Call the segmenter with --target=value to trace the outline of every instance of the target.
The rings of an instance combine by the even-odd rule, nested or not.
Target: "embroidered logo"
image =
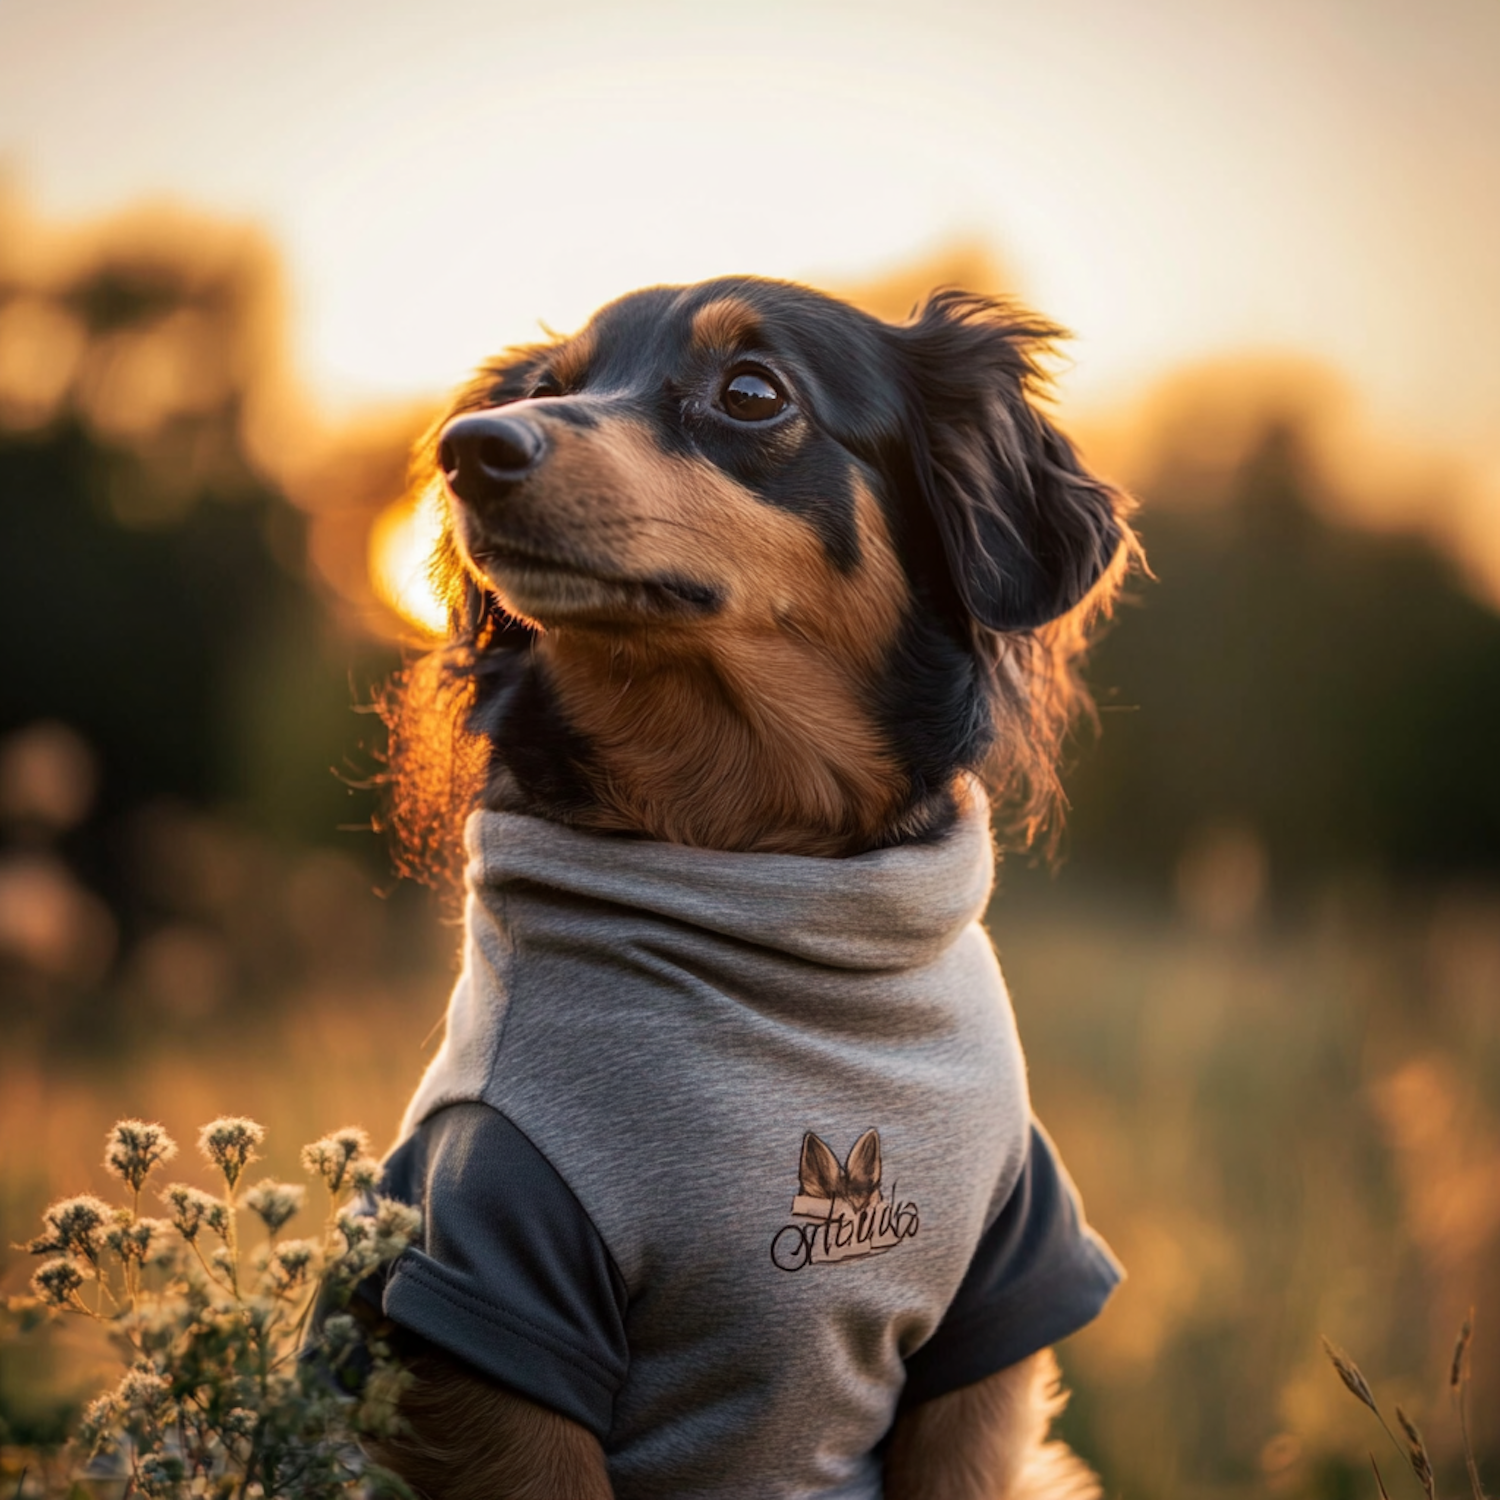
[[[772,1262],[783,1271],[797,1271],[810,1264],[834,1263],[882,1254],[917,1234],[920,1225],[917,1204],[882,1195],[882,1163],[879,1133],[871,1128],[857,1139],[842,1167],[834,1151],[812,1131],[804,1135],[799,1166],[799,1190],[792,1200],[791,1213],[796,1222],[783,1226],[772,1239]]]

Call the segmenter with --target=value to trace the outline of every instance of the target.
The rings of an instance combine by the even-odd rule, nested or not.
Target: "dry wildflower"
[[[174,1226],[170,1221],[154,1218],[132,1218],[127,1216],[118,1220],[105,1234],[104,1243],[122,1262],[145,1263],[151,1256],[153,1246],[157,1246]]]
[[[270,1267],[281,1289],[286,1290],[301,1284],[316,1265],[320,1248],[314,1240],[301,1239],[286,1242],[273,1250],[270,1259]]]
[[[264,1126],[246,1117],[222,1116],[203,1127],[199,1137],[199,1149],[210,1162],[219,1169],[232,1192],[249,1162],[257,1159],[256,1148],[265,1136]]]
[[[347,1251],[353,1251],[372,1242],[374,1237],[374,1226],[370,1215],[354,1208],[349,1208],[339,1214],[336,1221],[337,1228],[344,1239]]]
[[[382,1176],[381,1162],[372,1157],[361,1157],[354,1160],[348,1168],[347,1179],[351,1188],[357,1193],[373,1193],[379,1184]]]
[[[11,1248],[22,1249],[33,1255],[42,1255],[53,1254],[63,1248],[54,1231],[49,1227],[44,1233],[33,1237],[22,1244],[16,1244]]]
[[[236,1437],[247,1437],[253,1434],[258,1424],[258,1418],[254,1411],[244,1407],[237,1407],[230,1410],[225,1416],[223,1425],[226,1434]]]
[[[322,1331],[324,1348],[334,1365],[338,1364],[360,1341],[359,1325],[355,1318],[346,1313],[333,1313],[324,1318]]]
[[[275,1236],[302,1204],[306,1188],[267,1179],[246,1190],[246,1170],[264,1135],[253,1121],[226,1117],[203,1129],[201,1147],[228,1184],[220,1197],[178,1182],[160,1190],[171,1220],[142,1218],[136,1204],[115,1210],[98,1198],[80,1197],[53,1204],[33,1249],[47,1257],[32,1281],[39,1303],[109,1322],[136,1362],[110,1392],[89,1404],[80,1427],[81,1448],[111,1467],[95,1472],[145,1500],[226,1500],[297,1496],[297,1500],[361,1500],[407,1492],[360,1455],[360,1436],[391,1431],[404,1381],[391,1346],[342,1312],[361,1278],[398,1254],[421,1224],[416,1210],[365,1197],[366,1215],[327,1225],[316,1238],[277,1243]],[[349,1188],[372,1186],[378,1174],[362,1131],[338,1131],[309,1149],[313,1166],[341,1204]],[[123,1120],[108,1137],[108,1166],[134,1195],[171,1148],[160,1127]],[[236,1228],[239,1192],[268,1235],[251,1258],[241,1256]],[[149,1262],[173,1268],[159,1280],[139,1274]],[[321,1327],[306,1332],[315,1307],[330,1310]],[[78,1295],[91,1280],[99,1298]],[[304,1358],[309,1342],[318,1350],[315,1361]]]
[[[46,1305],[59,1308],[77,1305],[77,1291],[89,1277],[89,1272],[71,1257],[61,1256],[43,1263],[32,1276],[31,1285],[36,1296]]]
[[[346,1127],[331,1133],[304,1147],[301,1154],[302,1167],[310,1174],[320,1176],[331,1192],[338,1193],[345,1185],[351,1163],[369,1157],[372,1151],[367,1133],[355,1127]]]
[[[171,1383],[155,1370],[148,1367],[136,1366],[127,1371],[115,1389],[114,1399],[117,1406],[151,1415],[159,1415],[170,1405]]]
[[[121,1330],[128,1342],[144,1356],[154,1356],[164,1354],[172,1348],[181,1328],[180,1308],[174,1301],[160,1296],[151,1290],[146,1290],[138,1307],[121,1317]]]
[[[247,1329],[257,1337],[268,1332],[276,1323],[281,1314],[273,1299],[263,1296],[258,1296],[242,1302],[241,1315]]]
[[[161,1125],[134,1119],[117,1121],[107,1136],[104,1165],[138,1194],[153,1168],[177,1155],[177,1145]]]
[[[377,1243],[385,1254],[393,1256],[403,1250],[421,1234],[422,1212],[417,1208],[395,1199],[381,1198],[376,1200],[375,1226]]]
[[[1356,1365],[1333,1346],[1325,1336],[1321,1341],[1326,1354],[1347,1389],[1373,1412],[1379,1415],[1379,1409],[1369,1385]]]
[[[43,1219],[46,1232],[28,1243],[27,1249],[34,1254],[61,1252],[66,1255],[77,1255],[92,1263],[96,1262],[102,1245],[105,1227],[114,1218],[114,1212],[107,1203],[91,1195],[81,1195],[53,1203],[44,1213]]]
[[[421,1233],[422,1218],[420,1210],[396,1200],[377,1197],[372,1205],[350,1206],[338,1215],[335,1225],[345,1242],[345,1248],[335,1268],[339,1276],[349,1281],[358,1281],[378,1267],[396,1259]]]
[[[306,1193],[305,1187],[299,1184],[281,1183],[265,1178],[246,1193],[243,1203],[258,1216],[273,1236],[302,1208]]]
[[[134,1475],[135,1485],[148,1500],[170,1497],[179,1492],[179,1487],[186,1476],[186,1466],[179,1455],[170,1453],[149,1453],[139,1461]]]
[[[228,1208],[222,1201],[193,1186],[179,1183],[169,1185],[162,1190],[161,1197],[171,1210],[173,1227],[190,1243],[194,1241],[202,1228],[206,1227],[223,1237],[228,1229]]]
[[[366,1431],[383,1436],[391,1436],[400,1430],[401,1418],[398,1405],[413,1379],[411,1372],[389,1364],[374,1372],[366,1382],[360,1406],[360,1422]]]
[[[80,1423],[79,1437],[85,1452],[91,1456],[108,1437],[110,1429],[117,1423],[118,1415],[113,1392],[108,1392],[90,1401],[85,1408]]]

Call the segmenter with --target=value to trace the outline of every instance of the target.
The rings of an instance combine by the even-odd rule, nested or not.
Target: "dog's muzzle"
[[[546,439],[537,425],[521,417],[486,413],[473,413],[456,418],[444,428],[439,440],[438,459],[450,490],[463,502],[476,507],[498,499],[537,469],[545,457]]]

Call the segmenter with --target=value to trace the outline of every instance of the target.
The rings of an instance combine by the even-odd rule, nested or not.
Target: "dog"
[[[674,901],[698,902],[693,873],[748,872],[749,905],[777,912],[782,885],[864,870],[916,870],[978,825],[964,921],[984,907],[991,865],[985,787],[1020,843],[1055,827],[1062,741],[1089,703],[1076,666],[1140,552],[1126,495],[1091,473],[1042,409],[1045,360],[1062,330],[1010,301],[943,289],[897,326],[802,285],[742,277],[635,292],[603,308],[578,335],[507,351],[464,386],[417,450],[413,478],[445,511],[432,574],[448,603],[452,637],[390,699],[392,829],[412,868],[430,866],[473,807],[525,846],[504,874],[507,913],[535,897],[541,848],[618,873],[583,891],[574,927],[506,935],[471,889],[464,990],[489,963],[514,988],[513,949],[558,952],[607,904],[669,864]],[[992,1353],[967,1354],[911,1402],[897,1388],[940,1313],[891,1312],[880,1333],[829,1333],[866,1315],[816,1313],[834,1278],[915,1274],[917,1246],[942,1243],[930,1188],[902,1197],[916,1147],[853,1115],[780,1150],[789,1201],[749,1272],[804,1299],[766,1337],[787,1339],[787,1370],[805,1372],[831,1336],[851,1371],[885,1371],[891,1387],[765,1444],[763,1481],[750,1452],[736,1481],[712,1479],[714,1459],[682,1457],[690,1425],[670,1401],[645,1418],[628,1460],[612,1447],[609,1423],[522,1385],[472,1339],[483,1300],[425,1270],[385,1309],[411,1369],[400,1432],[375,1454],[427,1497],[834,1493],[808,1474],[840,1475],[838,1493],[953,1500],[1096,1495],[1090,1470],[1047,1432],[1062,1402],[1048,1316],[1019,1352],[997,1334]],[[423,1118],[456,1097],[450,1073],[415,1103],[393,1174],[434,1212],[442,1163],[525,1158],[526,1205],[494,1208],[519,1222],[556,1200],[590,1232],[605,1210],[556,1186],[523,1130],[496,1142],[493,1112],[413,1145]],[[1054,1215],[1092,1316],[1119,1276],[1035,1131],[1027,1190]],[[627,1276],[610,1241],[589,1271],[629,1337],[636,1304],[650,1299],[650,1253]],[[758,962],[759,916],[725,916],[741,963]],[[774,1376],[757,1396],[726,1390],[715,1398],[748,1416],[782,1399]],[[961,1261],[951,1262],[940,1298],[976,1296]],[[695,1198],[691,1139],[668,1193]],[[471,871],[499,858],[471,823]],[[832,1452],[841,1421],[869,1451]],[[1002,1226],[982,1184],[969,1212]],[[619,1373],[648,1358],[621,1344]],[[533,1268],[554,1253],[527,1249],[515,1261]],[[714,1439],[728,1456],[736,1428],[721,1424]],[[400,1308],[431,1307],[432,1327]],[[838,919],[859,927],[859,901]]]

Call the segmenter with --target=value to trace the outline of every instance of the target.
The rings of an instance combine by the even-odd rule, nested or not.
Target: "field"
[[[1387,471],[1387,450],[1341,420],[1315,367],[1238,356],[1174,375],[1114,435],[1107,423],[1085,444],[1138,493],[1149,564],[1089,664],[1105,732],[1069,747],[1067,859],[1054,877],[1012,860],[991,918],[1028,1048],[1035,1102],[1130,1278],[1102,1319],[1062,1351],[1076,1397],[1064,1425],[1116,1495],[1141,1500],[1371,1496],[1373,1423],[1339,1386],[1318,1345],[1326,1333],[1421,1424],[1439,1465],[1439,1493],[1455,1492],[1457,1437],[1443,1385],[1455,1330],[1476,1304],[1474,1412],[1488,1480],[1500,1487],[1500,694],[1500,614],[1474,554],[1439,522],[1466,504],[1463,477],[1435,460]],[[394,882],[370,826],[384,747],[370,704],[411,647],[425,557],[403,489],[407,450],[435,409],[423,401],[330,426],[301,397],[280,349],[289,335],[276,251],[259,234],[201,215],[142,209],[64,233],[0,199],[0,235],[53,250],[8,263],[0,304],[0,636],[15,645],[0,683],[0,1290],[21,1291],[30,1266],[16,1250],[51,1196],[101,1187],[104,1131],[123,1114],[160,1119],[184,1142],[212,1115],[246,1112],[270,1127],[268,1171],[292,1173],[301,1143],[348,1122],[387,1142],[440,1026],[457,935],[430,898]],[[0,1476],[23,1444],[58,1439],[112,1356],[71,1330],[0,1338]],[[891,316],[943,281],[1002,289],[1000,273],[972,256],[914,265],[883,292]]]
[[[1456,1434],[1442,1386],[1453,1334],[1470,1302],[1480,1303],[1474,1408],[1491,1475],[1500,1456],[1500,1339],[1490,1334],[1500,1287],[1500,901],[1475,889],[1402,902],[1373,890],[1331,891],[1304,913],[1217,930],[1147,904],[1071,889],[1069,879],[1017,869],[991,916],[1029,1051],[1034,1099],[1082,1190],[1092,1219],[1126,1263],[1130,1278],[1102,1319],[1062,1351],[1076,1394],[1065,1428],[1105,1475],[1109,1494],[1136,1498],[1370,1494],[1365,1452],[1379,1434],[1337,1383],[1317,1344],[1321,1333],[1353,1352],[1381,1392],[1403,1402],[1422,1427],[1443,1471],[1456,1463]],[[108,1186],[97,1160],[105,1126],[122,1113],[162,1119],[179,1139],[216,1112],[247,1112],[270,1126],[268,1168],[292,1173],[297,1145],[333,1126],[358,1121],[386,1141],[437,1031],[451,959],[434,909],[400,911],[372,897],[366,933],[386,923],[419,947],[404,967],[304,980],[273,1003],[121,1036],[102,1048],[8,1049],[0,1066],[0,1233],[7,1244],[31,1232],[36,1213],[54,1193]],[[0,1351],[0,1409],[19,1437],[45,1434],[110,1359],[91,1338],[71,1332],[9,1341]],[[27,1257],[4,1250],[5,1289],[20,1289]]]

